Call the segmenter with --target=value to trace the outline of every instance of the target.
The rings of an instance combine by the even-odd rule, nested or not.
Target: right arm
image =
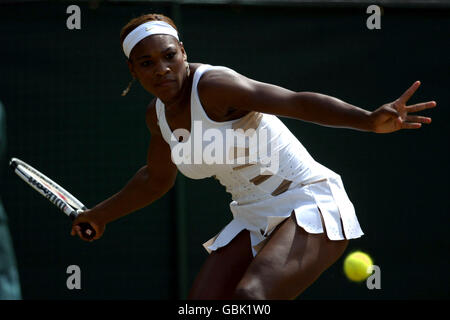
[[[147,159],[147,164],[140,169],[124,187],[123,189],[109,198],[81,214],[73,221],[72,231],[72,235],[78,234],[84,240],[85,240],[81,235],[80,228],[76,225],[82,222],[88,222],[95,229],[96,233],[95,239],[100,238],[104,231],[106,224],[135,211],[147,206],[161,197],[173,187],[177,173],[177,169],[171,159],[171,151],[169,146],[164,140],[158,127],[154,100],[149,106],[146,113],[146,122],[151,134],[151,138],[148,150]]]

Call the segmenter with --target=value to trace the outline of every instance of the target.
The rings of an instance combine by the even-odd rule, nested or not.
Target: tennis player
[[[82,237],[77,223],[89,222],[97,232],[95,239],[101,238],[107,224],[125,215],[151,204],[174,186],[177,170],[193,179],[215,177],[233,197],[230,206],[233,217],[230,223],[203,245],[209,254],[190,291],[188,299],[295,299],[344,253],[350,239],[361,237],[363,233],[340,176],[315,161],[303,146],[278,117],[296,118],[321,125],[381,133],[387,133],[405,129],[416,129],[431,122],[431,118],[409,114],[436,106],[434,101],[407,106],[407,102],[421,83],[417,81],[394,102],[388,103],[371,112],[326,95],[308,92],[295,92],[273,85],[252,80],[226,67],[197,63],[188,63],[187,56],[175,25],[170,18],[159,14],[148,14],[131,20],[121,31],[121,41],[131,75],[155,98],[150,102],[146,114],[146,122],[151,133],[147,162],[121,191],[82,214],[74,221],[71,234]],[[231,135],[236,142],[241,138],[241,143],[229,144]]]

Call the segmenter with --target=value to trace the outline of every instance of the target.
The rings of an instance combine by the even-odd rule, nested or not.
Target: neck
[[[171,112],[172,111],[178,110],[189,103],[190,97],[191,80],[191,76],[187,77],[186,77],[185,81],[184,81],[181,89],[180,90],[178,95],[174,97],[171,101],[164,102],[165,107],[167,111]]]

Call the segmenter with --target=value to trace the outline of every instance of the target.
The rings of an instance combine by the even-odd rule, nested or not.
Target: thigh
[[[203,300],[210,299],[231,299],[236,287],[253,259],[250,240],[250,236],[248,230],[243,230],[226,246],[212,252],[207,258],[195,280],[189,294],[188,299],[199,299]]]
[[[268,242],[252,262],[238,285],[235,298],[240,298],[240,292],[244,292],[243,298],[258,299],[294,299],[309,286],[330,266],[343,254],[349,240],[335,241],[329,240],[325,233],[319,234],[309,234],[302,228],[298,226],[294,214],[275,230]]]

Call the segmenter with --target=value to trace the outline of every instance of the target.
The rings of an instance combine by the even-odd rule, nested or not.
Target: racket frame
[[[44,197],[46,198],[73,220],[83,211],[87,210],[86,206],[69,192],[44,174],[27,163],[17,158],[12,158],[9,164],[15,173],[30,186]],[[95,231],[88,223],[81,223],[80,225],[86,238],[93,238],[95,235]]]

